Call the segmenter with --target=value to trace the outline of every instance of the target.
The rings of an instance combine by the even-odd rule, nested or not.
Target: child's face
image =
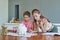
[[[39,20],[40,18],[40,14],[37,13],[39,12],[35,12],[33,13],[33,17],[35,20]]]
[[[27,15],[24,15],[24,19],[25,21],[29,21],[30,19],[31,18]]]

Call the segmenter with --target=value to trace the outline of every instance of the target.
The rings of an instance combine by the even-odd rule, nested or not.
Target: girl
[[[33,28],[33,23],[30,19],[30,12],[29,11],[25,11],[23,15],[24,19],[25,20],[21,22],[26,26],[28,32],[32,32]]]
[[[33,11],[32,9],[32,15],[34,19],[34,31],[41,32],[46,32],[51,31],[53,27],[51,22],[45,17],[41,15],[40,11],[38,9],[34,9]]]

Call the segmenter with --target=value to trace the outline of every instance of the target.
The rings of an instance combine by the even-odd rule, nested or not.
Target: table
[[[37,33],[37,35],[36,36],[28,37],[22,37],[16,36],[12,36],[2,35],[4,36],[0,35],[0,40],[60,40],[60,36],[56,36],[46,35],[40,35],[43,33]]]

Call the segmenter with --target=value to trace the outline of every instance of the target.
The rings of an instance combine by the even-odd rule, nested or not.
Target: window
[[[19,5],[15,5],[15,18],[18,19],[19,19]]]

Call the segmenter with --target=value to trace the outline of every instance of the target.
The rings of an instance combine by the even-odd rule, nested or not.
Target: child
[[[29,11],[25,11],[23,15],[24,19],[25,20],[21,22],[26,26],[27,30],[27,32],[32,32],[33,28],[33,23],[30,19],[30,12]]]

